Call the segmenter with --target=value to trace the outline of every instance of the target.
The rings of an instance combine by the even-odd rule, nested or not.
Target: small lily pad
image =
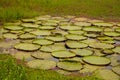
[[[69,30],[71,31],[67,31],[72,34],[76,34],[80,35],[84,34],[84,31],[78,30]]]
[[[52,41],[45,39],[37,39],[33,41],[33,43],[41,45],[48,45],[53,44],[53,41]]]
[[[56,41],[56,42],[59,41],[65,41],[67,39],[65,37],[61,36],[47,36],[49,37],[44,37],[49,40]]]
[[[60,26],[61,29],[66,30],[81,30],[83,28],[79,26]]]
[[[93,51],[92,51],[88,49],[72,49],[74,50],[69,50],[79,56],[89,56],[93,54]]]
[[[103,33],[105,34],[103,35],[112,36],[110,37],[115,37],[120,36],[120,33],[111,31],[107,31]]]
[[[113,72],[114,72],[119,75],[120,75],[120,66],[117,66],[112,68]]]
[[[88,47],[88,45],[84,43],[76,41],[66,41],[66,45],[71,48],[83,48]]]
[[[32,39],[36,38],[36,36],[30,33],[24,33],[26,34],[22,34],[18,37],[21,39]]]
[[[40,26],[39,29],[46,30],[52,30],[56,28],[57,27],[49,26]]]
[[[30,32],[35,30],[37,29],[31,28],[24,28],[23,31],[26,32]]]
[[[46,70],[51,69],[56,67],[56,62],[48,60],[31,60],[33,61],[29,61],[27,64],[28,67],[36,69],[41,69]]]
[[[69,33],[68,32],[61,30],[52,30],[52,33],[55,34],[65,35]]]
[[[102,28],[98,27],[91,26],[89,27],[84,27],[83,29],[84,31],[93,32],[102,32],[104,30]]]
[[[29,43],[17,43],[19,44],[15,44],[14,47],[15,48],[19,50],[30,51],[34,51],[39,49],[40,47],[41,46]]]
[[[62,51],[56,51],[52,52],[52,56],[59,58],[63,58],[74,57],[76,55],[74,53],[64,50],[60,50]]]
[[[114,46],[110,44],[103,43],[97,42],[99,43],[91,43],[89,46],[93,48],[105,49],[109,49],[114,48]]]
[[[64,36],[67,37],[65,38],[72,40],[83,40],[87,38],[87,37],[81,35],[73,34],[68,34]]]
[[[17,34],[21,34],[26,33],[24,31],[20,30],[16,31],[10,31],[10,33]]]
[[[41,35],[51,35],[51,31],[45,30],[37,30],[29,32],[31,33],[38,36]]]
[[[57,65],[59,68],[70,71],[75,71],[83,69],[82,68],[82,66],[80,62],[72,62],[64,61],[62,62],[58,62]]]
[[[106,49],[102,51],[104,52],[102,53],[107,54],[113,54],[113,51],[109,49]]]
[[[83,58],[83,62],[84,61],[90,64],[97,65],[106,65],[110,64],[110,59],[104,57],[94,56],[87,56]]]
[[[40,25],[29,23],[23,23],[20,25],[26,28],[38,28],[39,26]]]
[[[85,22],[75,22],[74,25],[81,26],[91,26],[91,23]]]
[[[110,23],[100,22],[96,22],[94,23],[93,24],[93,25],[98,26],[108,27],[112,27],[114,25]]]
[[[4,26],[5,29],[12,30],[22,30],[24,28],[20,26]]]
[[[7,33],[3,34],[4,39],[5,38],[12,39],[17,39],[18,38],[17,34]]]
[[[43,22],[42,25],[45,26],[57,26],[57,23],[53,22]]]
[[[120,46],[116,47],[113,49],[111,50],[114,52],[120,54],[120,47],[118,47]]]
[[[101,41],[108,40],[114,40],[112,39],[114,38],[105,36],[103,37],[97,37],[98,40],[103,40]]]
[[[98,36],[98,34],[92,33],[85,33],[84,35],[88,37],[94,38]]]

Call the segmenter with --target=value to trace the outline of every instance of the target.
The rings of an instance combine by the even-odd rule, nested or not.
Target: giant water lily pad
[[[99,27],[89,26],[91,27],[84,27],[83,29],[84,31],[93,32],[99,32],[103,31],[103,29]]]
[[[61,29],[66,30],[81,30],[83,28],[79,26],[60,26]]]
[[[71,31],[67,31],[72,34],[76,34],[80,35],[84,34],[84,31],[80,30],[69,30]]]
[[[92,33],[85,33],[84,35],[88,37],[94,38],[98,36],[98,34]]]
[[[120,78],[119,76],[110,70],[104,69],[101,70],[101,69],[96,72],[97,73],[96,77],[101,78],[105,80],[119,80]]]
[[[14,47],[15,48],[20,50],[29,51],[34,51],[39,49],[40,47],[41,46],[29,43],[17,43],[19,44],[15,44]]]
[[[29,61],[27,64],[28,67],[36,69],[41,69],[46,70],[51,69],[56,67],[56,62],[48,60],[31,60],[33,61]]]
[[[85,40],[81,41],[81,42],[85,43],[89,45],[89,44],[97,42],[97,40],[93,39],[89,39]]]
[[[110,64],[110,59],[104,57],[94,56],[86,56],[88,57],[84,57],[83,60],[84,61],[90,64],[97,65],[106,65]]]
[[[83,48],[88,47],[88,45],[84,43],[76,41],[66,41],[66,45],[71,48]]]
[[[74,25],[81,26],[91,26],[91,23],[85,22],[75,22]]]
[[[64,61],[62,62],[58,62],[57,65],[58,67],[65,70],[72,71],[81,70],[82,68],[82,66],[80,62],[72,62]]]
[[[32,39],[36,38],[36,36],[30,33],[24,33],[26,34],[22,34],[18,37],[21,39]]]
[[[110,44],[103,43],[97,42],[99,43],[91,43],[89,46],[93,48],[106,49],[114,48],[114,46]]]
[[[52,52],[52,56],[59,58],[63,58],[74,57],[76,55],[74,53],[64,50],[60,50],[62,51],[56,51]]]
[[[51,31],[45,30],[37,30],[29,32],[31,33],[38,36],[41,35],[50,35],[51,33]]]
[[[42,46],[40,49],[41,51],[50,52],[61,50],[66,50],[65,46],[60,44],[52,44],[54,45]]]
[[[7,33],[3,34],[4,39],[5,38],[12,39],[17,39],[18,38],[17,34]]]
[[[87,37],[80,35],[72,34],[68,34],[64,36],[67,37],[65,38],[72,40],[82,40],[87,38]]]
[[[23,23],[20,25],[26,28],[38,28],[39,26],[40,25],[29,23]]]
[[[20,26],[4,26],[5,29],[12,30],[22,30],[24,28]]]
[[[10,31],[10,33],[17,34],[21,34],[26,33],[22,30],[18,30],[16,31]]]
[[[30,55],[33,57],[39,59],[51,59],[52,57],[50,53],[40,52],[36,52]]]
[[[54,41],[65,41],[67,39],[65,37],[61,36],[50,36],[46,37],[46,39]]]
[[[48,45],[53,44],[53,41],[52,41],[45,39],[37,39],[33,41],[33,43],[41,45]]]
[[[88,56],[93,54],[93,51],[92,51],[88,49],[74,49],[70,51],[72,51],[72,52],[79,56]]]
[[[39,29],[46,30],[51,30],[56,28],[57,27],[49,26],[40,26]]]
[[[101,41],[108,40],[114,40],[112,39],[114,38],[105,36],[103,37],[97,37],[98,40],[103,40]]]
[[[110,23],[100,22],[96,22],[94,23],[93,24],[93,25],[98,26],[108,27],[112,27],[114,25]]]
[[[117,66],[112,68],[113,72],[114,72],[119,75],[120,75],[120,66]]]
[[[107,31],[103,33],[105,34],[104,35],[115,37],[120,36],[120,33],[111,31]]]
[[[113,49],[112,50],[113,52],[118,53],[120,54],[120,47],[118,47],[120,46],[116,47]]]

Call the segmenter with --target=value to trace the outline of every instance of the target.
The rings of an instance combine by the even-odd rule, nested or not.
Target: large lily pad
[[[75,22],[74,25],[81,26],[91,26],[91,23],[85,22]]]
[[[10,31],[10,33],[17,34],[21,34],[26,33],[22,30],[18,30],[16,31]]]
[[[79,26],[60,26],[61,29],[66,30],[81,30],[83,28]]]
[[[4,39],[5,38],[12,39],[17,39],[18,38],[17,34],[7,33],[3,34]]]
[[[94,33],[85,33],[84,35],[88,37],[94,38],[98,36],[98,34]]]
[[[84,57],[83,60],[84,61],[90,64],[97,65],[106,65],[110,64],[110,59],[104,57],[94,56],[86,56],[88,57]]]
[[[111,31],[106,31],[108,32],[104,32],[104,35],[115,37],[120,36],[120,33]]]
[[[46,30],[52,30],[56,28],[57,27],[49,26],[40,26],[39,29]]]
[[[84,34],[84,31],[78,30],[69,30],[71,31],[67,31],[72,34],[76,34],[80,35]]]
[[[89,46],[93,48],[105,49],[109,49],[114,48],[114,46],[110,44],[103,43],[97,42],[99,43],[91,43]]]
[[[72,71],[81,70],[82,68],[82,66],[80,62],[72,62],[64,61],[62,62],[58,62],[57,65],[58,67],[65,70]]]
[[[4,26],[5,29],[12,30],[22,30],[24,28],[20,26]]]
[[[102,28],[93,26],[89,26],[91,27],[84,27],[83,29],[84,31],[93,32],[102,32],[104,30]]]
[[[67,37],[65,38],[72,40],[83,40],[87,38],[87,37],[81,35],[73,34],[68,34],[64,36]]]
[[[120,47],[118,47],[120,46],[116,47],[113,49],[112,50],[113,52],[118,53],[120,54]]]
[[[114,72],[119,75],[120,75],[120,66],[117,66],[112,68],[113,72]]]
[[[53,44],[53,41],[52,41],[45,39],[37,39],[33,41],[33,43],[41,45],[48,45]]]
[[[36,38],[36,36],[30,33],[24,33],[26,34],[22,34],[18,37],[21,39],[32,39]]]
[[[38,28],[39,26],[40,25],[29,23],[23,23],[20,25],[26,28]]]
[[[54,45],[42,46],[40,49],[41,51],[50,52],[61,50],[66,50],[65,46],[60,44],[52,44]]]
[[[62,51],[56,51],[52,52],[52,56],[59,58],[63,58],[74,57],[76,55],[74,53],[64,50],[60,50]]]
[[[33,61],[29,61],[27,64],[28,67],[36,69],[41,69],[46,70],[51,69],[56,67],[56,62],[48,60],[31,60]]]
[[[49,40],[56,41],[56,42],[59,41],[65,41],[67,39],[65,37],[61,36],[47,36],[49,37],[44,37]]]
[[[38,36],[41,35],[51,35],[51,31],[45,30],[37,30],[29,32],[31,33]]]
[[[103,40],[101,41],[110,40],[114,40],[112,39],[114,38],[105,36],[103,37],[97,37],[98,40]]]
[[[114,25],[110,23],[100,22],[96,22],[94,23],[93,24],[93,25],[98,26],[108,27],[112,27]]]
[[[14,47],[15,48],[20,50],[29,51],[34,51],[39,49],[40,47],[41,46],[29,43],[17,43],[19,44],[15,44]]]
[[[92,51],[88,49],[74,49],[70,51],[72,51],[72,52],[79,56],[88,56],[93,54],[93,51]]]
[[[76,41],[66,41],[66,45],[71,48],[83,48],[88,47],[88,45],[84,43]]]
[[[43,22],[42,25],[45,26],[57,26],[57,23],[53,22]]]

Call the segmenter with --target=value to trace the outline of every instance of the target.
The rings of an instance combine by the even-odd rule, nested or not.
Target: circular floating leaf
[[[84,61],[90,64],[97,65],[106,65],[110,64],[110,60],[108,58],[96,56],[86,56],[88,57],[84,57],[83,60]]]
[[[104,32],[104,35],[115,37],[120,36],[120,33],[111,31],[106,31],[108,32]]]
[[[58,67],[65,70],[72,71],[81,70],[82,68],[82,66],[80,62],[72,62],[64,61],[62,62],[58,62],[57,65]]]
[[[56,67],[56,62],[48,60],[31,60],[33,61],[29,61],[27,64],[28,67],[36,69],[41,69],[46,70],[51,69]]]
[[[90,37],[94,38],[98,36],[97,34],[93,33],[85,33],[84,35],[88,37]]]
[[[79,26],[60,26],[61,29],[66,30],[81,30],[83,28]]]
[[[41,45],[48,45],[53,44],[53,41],[52,41],[45,39],[37,39],[33,41],[33,43]]]
[[[92,43],[88,45],[93,48],[94,48],[107,49],[114,48],[114,46],[110,44],[103,43],[97,42],[99,43]]]
[[[114,38],[105,36],[103,37],[98,37],[96,38],[103,41],[106,40],[114,40],[112,39]]]
[[[20,25],[26,28],[38,28],[39,26],[40,25],[29,23],[23,23]]]
[[[72,34],[68,34],[64,36],[67,37],[65,38],[72,40],[82,40],[88,38],[81,35]]]
[[[22,34],[18,37],[21,39],[32,39],[36,38],[36,36],[30,33],[24,33],[26,34]]]
[[[88,49],[74,49],[70,51],[72,51],[72,52],[79,56],[88,56],[93,54],[93,51],[92,51]]]
[[[46,37],[46,39],[54,41],[65,41],[67,39],[65,37],[61,36],[50,36]]]
[[[75,22],[74,25],[81,26],[91,26],[91,23],[85,22]]]
[[[98,26],[108,27],[112,27],[114,25],[110,23],[100,22],[96,22],[94,23],[93,24],[93,25]]]
[[[118,47],[120,46],[116,47],[113,49],[112,50],[113,52],[118,53],[120,54],[120,47]]]
[[[22,30],[24,28],[20,26],[4,26],[5,29],[12,30]]]
[[[21,50],[28,51],[34,51],[39,49],[40,47],[41,46],[29,43],[19,43],[15,45],[14,44],[14,48]]]
[[[10,33],[17,34],[21,34],[26,33],[24,31],[20,30],[16,31],[10,31]]]
[[[84,31],[93,32],[102,32],[104,30],[102,28],[93,26],[89,26],[91,27],[84,27],[83,29]]]
[[[112,68],[113,72],[114,72],[119,75],[120,75],[120,66],[117,66]]]
[[[20,21],[27,23],[32,23],[36,21],[35,19],[23,19]]]
[[[60,44],[53,44],[55,45],[42,46],[40,49],[41,51],[50,52],[61,50],[66,50],[65,46]]]
[[[36,29],[32,28],[24,28],[23,30],[26,32],[34,31]]]
[[[85,43],[89,45],[89,44],[97,42],[97,40],[93,39],[89,39],[85,40],[81,41],[81,42]]]
[[[52,30],[52,33],[55,34],[59,34],[64,35],[69,34],[65,31],[61,30]]]
[[[4,34],[3,35],[4,38],[13,39],[17,39],[18,38],[17,34],[6,33]]]
[[[45,22],[41,24],[44,26],[57,26],[57,23],[53,22]]]
[[[84,31],[78,30],[71,30],[67,32],[70,32],[68,33],[74,34],[78,34],[79,35],[84,34]]]
[[[84,43],[76,41],[66,41],[66,45],[71,48],[83,48],[88,47],[88,45]]]
[[[71,52],[64,50],[60,50],[62,51],[56,51],[52,52],[52,56],[60,58],[64,58],[73,57],[75,56],[75,54]]]
[[[38,36],[41,35],[50,35],[52,33],[50,31],[46,30],[37,30],[29,32],[31,33]]]
[[[39,59],[51,59],[52,57],[50,53],[41,52],[37,52],[30,55],[33,57]]]
[[[108,49],[106,49],[102,51],[104,52],[102,53],[107,54],[113,54],[113,51]]]
[[[56,28],[57,27],[49,26],[40,26],[39,29],[46,30],[51,30]]]

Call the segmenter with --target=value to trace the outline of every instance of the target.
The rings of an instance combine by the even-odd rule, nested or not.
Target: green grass
[[[82,77],[76,76],[78,77],[74,76],[64,76],[54,71],[49,70],[45,71],[47,70],[37,70],[28,68],[20,64],[16,63],[16,60],[14,59],[9,55],[0,54],[0,80],[101,80],[103,79],[99,79],[94,76],[88,77]]]
[[[45,14],[61,16],[66,15],[70,15],[83,16],[93,18],[98,18],[108,20],[120,20],[120,8],[119,3],[120,5],[120,0],[0,0],[0,20],[3,21],[9,21],[13,20],[18,19],[29,17],[33,17],[39,15],[45,15]]]

